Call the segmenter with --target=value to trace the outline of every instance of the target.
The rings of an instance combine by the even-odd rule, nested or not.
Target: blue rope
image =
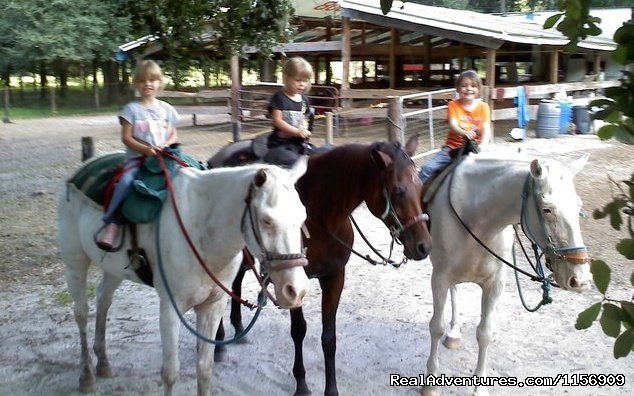
[[[181,322],[187,329],[199,339],[217,346],[224,346],[235,342],[246,336],[253,326],[258,318],[262,308],[266,303],[267,297],[263,289],[258,295],[258,305],[253,317],[248,325],[242,332],[235,335],[232,339],[226,340],[213,340],[201,334],[189,324],[181,312],[178,310],[174,296],[168,284],[163,265],[161,252],[160,251],[160,217],[156,222],[157,226],[156,234],[156,243],[157,259],[160,275],[171,303]]]
[[[538,264],[536,268],[536,272],[542,279],[542,299],[536,306],[532,308],[528,306],[524,298],[521,287],[517,270],[514,271],[519,296],[522,304],[525,309],[530,312],[535,312],[544,305],[551,303],[554,300],[549,295],[551,287],[550,282],[544,275],[543,267],[541,261],[542,260],[538,260]],[[517,266],[516,257],[515,242],[512,247],[513,261],[516,268]]]

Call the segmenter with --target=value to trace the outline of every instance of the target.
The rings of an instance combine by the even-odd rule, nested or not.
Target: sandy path
[[[5,149],[0,154],[0,240],[0,345],[0,395],[77,395],[79,353],[78,336],[70,305],[65,303],[65,286],[55,241],[55,205],[63,177],[79,163],[79,138],[85,135],[95,136],[98,152],[118,148],[116,122],[110,117],[46,119],[0,126],[0,141]],[[413,376],[423,373],[429,348],[428,321],[431,315],[430,262],[410,262],[400,268],[374,267],[353,257],[348,265],[348,273],[338,317],[337,379],[341,395],[418,395],[418,387],[389,387],[389,374]],[[519,301],[511,272],[507,272],[507,289],[499,304],[496,337],[490,349],[490,375],[519,377],[588,373],[623,373],[627,383],[621,387],[590,387],[490,388],[491,394],[550,395],[621,395],[634,393],[634,359],[612,359],[612,340],[602,335],[598,324],[585,332],[573,329],[578,312],[600,299],[595,291],[580,295],[554,290],[554,303],[533,314],[524,311]],[[118,375],[112,379],[98,379],[98,395],[155,395],[161,393],[160,367],[161,353],[158,326],[158,300],[151,288],[125,282],[116,293],[109,319],[107,337],[111,361]],[[215,366],[214,374],[214,395],[281,395],[294,393],[294,380],[291,373],[293,349],[289,333],[288,312],[266,307],[250,336],[250,343],[230,346],[227,361]],[[566,137],[551,140],[533,139],[521,144],[523,150],[563,158],[573,158],[588,150],[594,155],[576,182],[587,213],[609,201],[610,189],[604,173],[623,180],[633,172],[632,147],[598,141],[594,136]],[[456,352],[441,348],[441,372],[449,376],[471,376],[477,355],[475,331],[479,318],[479,289],[471,285],[461,285],[465,348]],[[627,276],[632,266],[614,252],[613,245],[619,235],[604,222],[587,219],[583,224],[584,236],[592,254],[616,265],[611,294],[617,298],[628,298]],[[312,280],[312,292],[304,308],[309,327],[304,349],[308,383],[315,395],[323,393],[323,360],[320,342],[320,292],[317,282]],[[195,394],[195,339],[183,328],[180,337],[181,377],[176,389],[179,396]],[[183,127],[181,139],[201,159],[231,136],[227,133]],[[356,217],[372,241],[386,252],[389,243],[387,231],[361,207]],[[537,300],[541,291],[524,281],[531,303]],[[469,394],[472,390],[462,387],[448,387],[444,394]],[[246,290],[254,299],[252,278]],[[363,251],[370,251],[358,240],[356,246]],[[32,153],[29,160],[20,157],[25,152]],[[520,144],[503,144],[515,150]],[[94,275],[90,281],[95,286],[98,278]]]

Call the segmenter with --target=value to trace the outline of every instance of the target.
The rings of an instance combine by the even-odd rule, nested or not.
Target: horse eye
[[[405,188],[401,187],[403,186],[399,186],[394,188],[393,193],[396,196],[402,197],[405,193]]]
[[[273,226],[274,224],[272,219],[268,217],[261,219],[261,222],[264,227],[269,228],[273,228]]]
[[[543,208],[543,213],[546,214],[550,214],[553,212],[548,208]]]

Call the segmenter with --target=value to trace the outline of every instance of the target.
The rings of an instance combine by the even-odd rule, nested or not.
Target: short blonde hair
[[[304,58],[300,57],[294,57],[287,60],[283,67],[282,73],[285,78],[289,77],[292,78],[304,78],[308,80],[308,83],[306,88],[306,92],[310,89],[312,80],[314,75],[313,69],[310,63],[307,62]]]
[[[159,80],[162,86],[163,80],[163,76],[162,71],[159,65],[155,62],[151,60],[145,60],[140,62],[137,66],[134,74],[133,81],[135,84],[142,81],[153,80]]]
[[[461,73],[456,81],[455,88],[458,89],[463,82],[464,80],[469,79],[473,81],[477,84],[480,96],[482,93],[483,85],[482,80],[479,76],[476,71],[472,70],[466,70]]]

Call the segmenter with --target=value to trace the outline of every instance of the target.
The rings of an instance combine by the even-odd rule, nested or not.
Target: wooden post
[[[326,134],[325,143],[328,144],[333,144],[333,113],[331,112],[325,112],[326,122]]]
[[[342,64],[343,68],[341,85],[340,90],[340,95],[344,98],[342,101],[342,107],[347,108],[351,108],[351,102],[347,99],[350,86],[349,82],[351,54],[351,33],[350,18],[343,18],[342,47]]]
[[[550,62],[550,82],[554,84],[558,84],[559,59],[559,52],[556,48],[551,51]]]
[[[3,123],[9,123],[11,122],[9,116],[9,87],[5,85],[4,90],[4,98],[3,102],[4,112]]]
[[[52,115],[56,115],[57,113],[57,109],[55,91],[55,87],[51,87],[50,89],[51,103],[51,113]]]
[[[487,49],[486,56],[486,63],[487,67],[486,74],[486,83],[488,87],[488,98],[486,99],[490,107],[491,115],[491,121],[495,121],[494,120],[492,115],[494,110],[494,103],[491,99],[493,91],[495,88],[495,83],[496,77],[495,73],[496,53],[496,49]],[[491,134],[490,138],[492,142],[495,135],[494,130],[494,126],[493,122],[491,122]],[[481,95],[486,93],[487,92],[482,92]]]
[[[400,43],[399,32],[398,30],[392,27],[390,30],[390,37],[391,41],[389,57],[389,71],[390,79],[389,86],[391,90],[397,87],[396,80],[398,77],[399,73],[397,73],[397,65],[396,50]]]
[[[388,120],[387,137],[388,141],[400,141],[402,144],[404,135],[402,119],[402,111],[399,98],[398,96],[388,96],[388,115],[387,122]]]
[[[81,140],[81,148],[82,146],[81,155],[82,162],[94,156],[94,147],[93,138],[91,137],[82,137]]]
[[[238,56],[235,55],[231,57],[231,68],[230,72],[231,76],[231,116],[233,140],[235,142],[240,141],[240,136],[241,128],[239,112],[240,112],[240,95],[241,77],[239,60]]]

